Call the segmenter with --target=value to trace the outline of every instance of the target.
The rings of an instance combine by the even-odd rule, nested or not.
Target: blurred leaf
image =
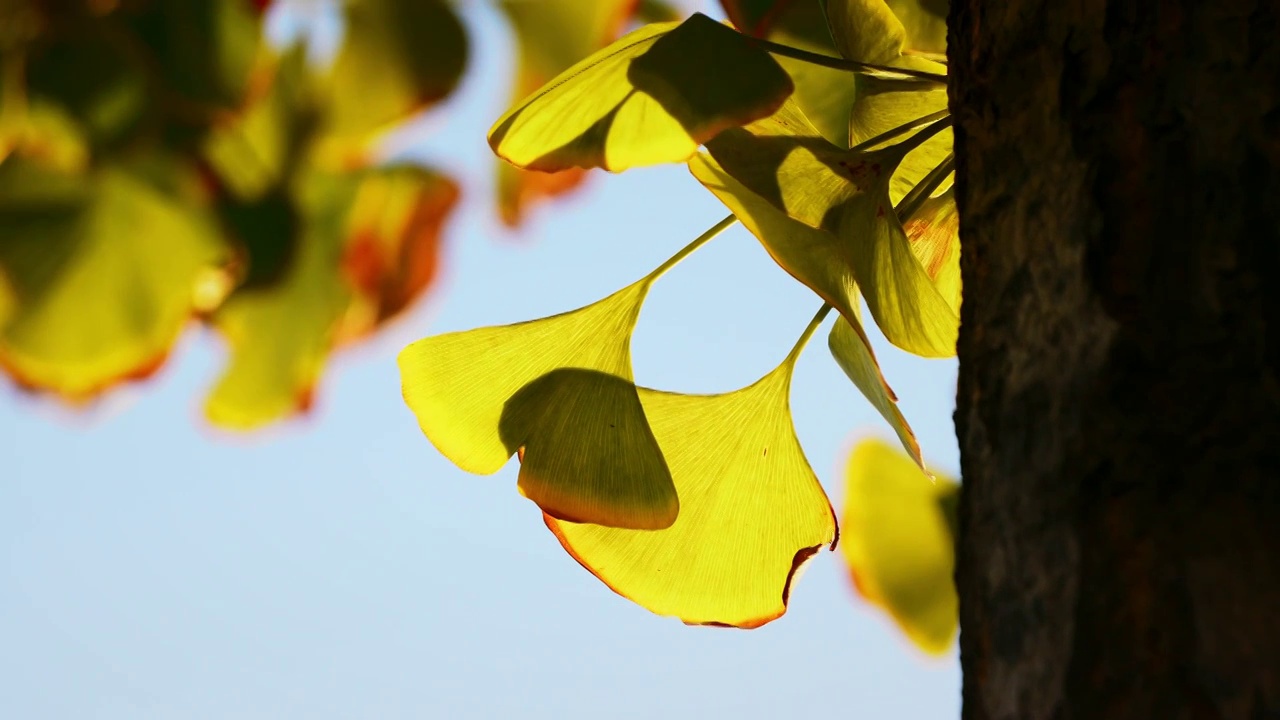
[[[237,264],[239,270],[241,287],[248,289],[264,287],[280,281],[295,258],[300,221],[292,200],[284,190],[279,189],[252,200],[242,200],[234,196],[228,196],[220,200],[217,209],[225,230],[240,252]]]
[[[343,42],[329,74],[329,111],[327,131],[337,137],[357,140],[399,121],[447,96],[460,80],[467,61],[468,45],[466,31],[449,3],[442,0],[344,0],[345,29]]]
[[[399,360],[405,399],[428,439],[447,457],[465,471],[482,474],[496,473],[515,452],[522,450],[519,489],[551,516],[618,527],[653,529],[669,527],[680,509],[670,474],[647,423],[631,376],[630,337],[651,280],[646,278],[592,305],[567,313],[525,323],[445,334],[416,341],[401,352]]]
[[[756,383],[734,393],[706,396],[684,395],[641,389],[643,408],[670,468],[681,503],[680,515],[669,529],[653,531],[638,531],[564,522],[545,515],[546,523],[569,553],[615,592],[658,614],[676,616],[687,623],[757,627],[781,616],[786,610],[791,585],[802,565],[824,546],[834,544],[837,524],[831,507],[796,438],[788,403],[792,365],[790,360]]]
[[[248,89],[250,74],[261,44],[260,7],[249,0],[153,0],[141,5],[141,10],[122,14],[154,57],[155,68],[163,78],[165,99],[182,105],[177,110],[180,115],[188,115],[190,110],[235,110],[244,100]]]
[[[348,342],[363,337],[404,310],[426,290],[436,278],[444,223],[460,196],[456,184],[439,173],[413,166],[388,166],[368,175],[357,192],[347,224],[349,238],[342,262],[342,272],[356,292],[339,332],[339,341]]]
[[[88,166],[89,148],[81,127],[62,107],[42,98],[30,99],[26,95],[20,66],[15,77],[4,77],[9,74],[0,69],[0,163],[12,154],[36,162],[42,167],[69,173],[80,172]]]
[[[823,252],[837,267],[797,271],[794,260],[788,270],[838,307],[850,322],[854,321],[847,309],[850,290],[838,284],[856,280],[876,321],[888,339],[901,348],[926,357],[954,356],[958,317],[938,291],[915,256],[889,199],[889,179],[905,153],[926,136],[918,134],[908,141],[873,151],[842,150],[825,141],[790,102],[779,113],[745,127],[726,130],[707,143],[707,148],[726,176],[793,218],[826,232]]]
[[[205,407],[207,418],[217,425],[233,429],[252,429],[309,408],[314,385],[330,352],[338,322],[350,302],[352,291],[339,272],[346,242],[345,220],[356,192],[359,176],[312,173],[301,179],[296,203],[303,221],[298,230],[296,254],[283,275],[274,285],[238,288],[211,317],[212,324],[224,335],[231,350],[228,365],[208,396]]]
[[[955,539],[953,525],[948,515],[959,492],[959,485],[946,477],[932,482],[909,458],[879,440],[865,440],[856,447],[848,464],[845,506],[842,517],[843,553],[856,588],[864,598],[886,611],[913,643],[929,654],[941,654],[950,647],[958,628],[958,602],[953,580]]]
[[[643,24],[681,20],[684,14],[682,10],[662,0],[639,0],[634,2],[635,8],[634,12],[637,19]]]
[[[201,151],[226,193],[241,201],[256,201],[288,185],[295,171],[303,161],[313,131],[317,110],[314,83],[308,67],[305,46],[295,45],[275,59],[269,90],[258,97],[241,113],[216,125],[206,137]]]
[[[117,147],[128,141],[140,128],[146,114],[154,110],[154,91],[147,79],[145,48],[138,45],[123,28],[106,21],[82,21],[63,26],[58,34],[46,34],[31,50],[27,61],[26,93],[32,104],[51,103],[63,109],[81,125],[89,142],[94,146]]]
[[[635,166],[684,161],[696,151],[698,145],[725,128],[740,125],[773,112],[793,89],[789,77],[768,54],[752,45],[749,39],[697,13],[679,25],[657,24],[643,27],[577,64],[498,120],[490,132],[489,143],[500,156],[519,167],[544,171],[597,167],[617,172]]]
[[[636,4],[633,0],[602,0],[595,2],[576,0],[504,0],[499,5],[510,22],[514,32],[518,62],[512,96],[513,104],[529,96],[569,67],[613,41],[623,29],[629,13]],[[526,171],[500,160],[497,164],[499,213],[504,223],[513,227],[519,224],[524,209],[542,198],[561,194],[577,186],[585,178],[582,169],[575,168],[555,173]]]
[[[191,198],[175,196],[172,189],[191,189],[190,179],[177,164],[164,164],[172,175],[170,188],[161,188],[143,178],[159,169],[148,166],[142,176],[132,170],[107,164],[90,175],[69,175],[50,171],[14,157],[0,165],[0,263],[12,286],[15,303],[13,315],[0,334],[0,361],[20,385],[54,392],[72,400],[85,399],[122,380],[145,376],[160,365],[193,310],[193,293],[198,279],[223,261],[224,249],[209,218],[192,207]]]
[[[851,269],[838,252],[830,234],[811,227],[791,218],[747,189],[726,173],[707,155],[698,155],[688,163],[695,177],[724,203],[758,239],[778,264],[836,308],[842,315],[830,337],[831,350],[839,363],[856,386],[897,432],[905,447],[918,459],[919,449],[914,434],[897,408],[895,395],[883,377],[861,323],[856,282]]]
[[[354,173],[332,174],[313,172],[300,177],[288,199],[298,220],[296,247],[280,278],[270,285],[242,285],[210,319],[231,346],[230,362],[206,401],[206,414],[213,423],[233,429],[252,429],[309,408],[314,385],[331,351],[341,341],[368,333],[420,294],[433,279],[439,229],[457,194],[453,184],[437,174],[419,168],[396,166]]]

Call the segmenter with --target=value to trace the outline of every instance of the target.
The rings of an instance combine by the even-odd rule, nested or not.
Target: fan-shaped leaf
[[[772,113],[793,90],[789,77],[769,54],[754,46],[748,38],[698,13],[679,24],[653,24],[635,31],[570,68],[499,120],[490,131],[489,142],[499,156],[522,168],[556,171],[574,167],[602,167],[614,172],[641,165],[683,161],[696,151],[697,146],[724,128],[740,125]]]
[[[947,18],[949,11],[949,0],[885,0],[903,26],[906,38],[905,47],[907,51],[945,57],[947,34]]]
[[[914,214],[904,224],[904,229],[914,252],[946,302],[958,313],[961,297],[959,218],[952,187],[942,194],[925,200]]]
[[[927,357],[953,356],[959,319],[931,281],[914,255],[889,198],[889,179],[905,153],[925,136],[882,149],[869,151],[841,150],[822,139],[797,109],[789,102],[777,114],[743,128],[727,129],[706,145],[725,175],[796,220],[826,232],[824,251],[857,281],[879,326],[890,341],[908,351]],[[797,272],[792,264],[791,272],[826,298],[832,293],[830,283],[809,273]],[[828,298],[844,310],[838,296]]]
[[[193,294],[198,278],[224,261],[225,249],[210,218],[189,208],[196,204],[177,195],[194,191],[194,177],[185,174],[180,166],[161,163],[173,176],[165,179],[169,186],[161,188],[131,167],[106,165],[85,176],[50,171],[16,157],[0,163],[0,266],[12,285],[14,308],[0,335],[0,361],[18,382],[35,389],[52,391],[73,400],[85,399],[124,379],[145,376],[160,365],[193,310]]]
[[[602,300],[578,310],[531,322],[445,334],[417,341],[402,351],[399,360],[405,398],[428,439],[449,459],[466,471],[483,474],[497,472],[515,452],[523,450],[519,489],[551,516],[618,527],[649,529],[668,527],[675,521],[679,506],[670,473],[645,418],[631,375],[630,337],[651,279],[646,278]]]
[[[953,582],[954,556],[954,508],[959,486],[949,479],[939,478],[935,483],[904,455],[880,441],[870,440],[860,443],[849,460],[845,506],[842,516],[843,554],[859,594],[886,611],[917,646],[933,655],[943,653],[953,641],[958,625],[958,602]]]
[[[682,508],[675,524],[665,530],[637,531],[566,522],[547,516],[546,523],[567,551],[615,592],[658,614],[675,616],[688,623],[758,627],[784,614],[792,583],[803,564],[821,548],[834,543],[837,534],[834,513],[795,436],[788,399],[794,355],[781,366],[748,388],[722,395],[692,396],[641,389],[639,399],[671,471]]]

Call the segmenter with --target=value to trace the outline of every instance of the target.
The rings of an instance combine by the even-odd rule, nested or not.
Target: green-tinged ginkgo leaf
[[[945,57],[947,36],[947,19],[949,11],[949,0],[886,0],[888,5],[903,25],[905,34],[905,49],[912,52],[941,57]]]
[[[599,0],[593,3],[576,0],[505,0],[498,4],[511,24],[515,37],[517,65],[511,100],[514,104],[527,97],[574,64],[609,44],[621,33],[632,9],[639,11],[634,0]],[[583,169],[575,168],[554,173],[527,171],[497,160],[499,217],[509,226],[518,226],[525,209],[543,198],[558,195],[578,185],[584,177]]]
[[[468,46],[466,31],[449,2],[442,0],[346,0],[343,4],[345,23],[343,41],[329,75],[329,107],[327,132],[340,138],[361,139],[447,96],[457,84],[466,65]]]
[[[574,167],[601,167],[615,172],[636,166],[683,161],[692,155],[700,144],[722,130],[771,114],[792,91],[792,82],[776,61],[748,38],[698,13],[679,24],[653,24],[632,32],[606,48],[577,63],[499,119],[489,133],[490,145],[499,156],[522,168],[553,172]]]
[[[953,514],[959,487],[953,480],[939,477],[934,481],[907,457],[879,440],[866,440],[856,447],[848,463],[846,495],[842,517],[843,553],[856,589],[864,598],[886,611],[913,643],[930,654],[941,654],[950,647],[958,628],[958,602],[953,580],[955,539]]]
[[[163,162],[145,168],[105,165],[86,175],[57,173],[13,156],[0,165],[0,264],[12,287],[14,308],[0,335],[0,361],[18,383],[34,389],[51,391],[73,400],[85,399],[122,380],[144,376],[159,366],[192,313],[197,280],[223,262],[225,250],[212,219],[194,209],[195,178],[177,163]],[[150,180],[163,167],[170,175],[163,188]]]
[[[178,2],[157,2],[139,3],[119,14],[154,58],[154,71],[163,79],[165,100],[180,106],[173,109],[180,115],[190,115],[191,107],[233,110],[240,106],[248,90],[250,75],[261,44],[261,10],[258,3],[247,0],[182,0]]]
[[[758,239],[778,264],[836,308],[842,315],[831,335],[830,344],[833,354],[855,385],[890,424],[912,456],[919,457],[919,448],[914,434],[897,408],[896,397],[881,373],[873,351],[861,325],[857,287],[851,268],[841,257],[830,234],[811,227],[789,217],[726,174],[708,155],[698,155],[688,163],[695,177],[718,197]]]
[[[275,58],[270,67],[271,81],[269,90],[254,99],[244,111],[214,126],[203,141],[202,155],[214,172],[223,193],[244,202],[256,201],[287,186],[294,172],[302,162],[316,120],[317,106],[316,90],[308,65],[305,45],[296,45]]]
[[[85,171],[89,160],[89,149],[87,139],[76,121],[61,107],[45,100],[24,98],[0,85],[0,163],[12,154],[51,170],[72,173]]]
[[[843,317],[838,318],[828,338],[828,346],[837,363],[854,384],[891,426],[906,451],[915,462],[923,467],[923,461],[917,438],[897,405],[897,397],[889,387],[881,371],[868,338],[861,324],[852,323]]]
[[[901,21],[883,0],[822,0],[835,46],[845,58],[862,62],[881,64],[897,64],[906,43],[906,32]]]
[[[786,610],[791,585],[804,563],[824,546],[833,546],[838,532],[832,508],[795,435],[789,407],[790,381],[797,352],[793,352],[782,365],[753,385],[731,393],[707,396],[685,395],[642,389],[639,395],[652,430],[669,465],[682,506],[674,525],[661,531],[637,531],[566,522],[547,516],[545,522],[570,554],[614,591],[655,613],[677,617],[688,623],[755,628],[781,616]]]
[[[721,4],[735,27],[745,34],[809,52],[839,58],[840,54],[833,42],[821,4],[815,1],[801,2],[779,2],[775,0],[722,0]],[[792,99],[824,137],[840,147],[848,147],[848,127],[856,90],[854,75],[849,72],[785,56],[775,56],[796,85]]]
[[[630,337],[651,280],[646,278],[602,300],[575,311],[517,325],[483,328],[426,338],[409,345],[399,356],[404,397],[428,439],[448,458],[468,473],[491,474],[500,469],[516,451],[523,451],[518,483],[522,493],[555,517],[619,527],[650,529],[668,527],[675,521],[679,506],[668,468],[648,426],[631,376]]]
[[[230,348],[228,364],[206,400],[205,413],[212,423],[232,429],[252,429],[309,408],[313,388],[332,347],[337,326],[350,301],[352,291],[340,271],[346,241],[345,220],[356,191],[357,176],[312,174],[301,181],[297,201],[302,220],[297,229],[296,251],[282,278],[267,286],[238,288],[211,317],[211,322],[225,338]]]
[[[958,314],[961,297],[959,218],[954,196],[954,186],[941,195],[925,200],[904,224],[904,229],[914,252],[944,299]]]
[[[745,127],[723,131],[706,145],[723,172],[747,190],[797,220],[826,232],[826,256],[839,262],[843,273],[850,273],[867,300],[873,317],[888,339],[903,349],[927,357],[953,356],[959,318],[928,277],[913,252],[889,197],[889,180],[904,154],[928,137],[924,130],[903,143],[869,151],[842,150],[823,139],[791,102],[774,115]],[[833,292],[827,280],[792,273],[826,298]],[[828,297],[852,321],[840,297]]]
[[[861,76],[857,78],[858,98],[851,111],[849,128],[850,142],[854,145],[868,141],[886,132],[947,110],[948,100],[946,86],[908,81]],[[951,128],[945,128],[906,154],[895,170],[890,185],[890,199],[895,204],[908,194],[917,183],[951,154],[953,142]]]
[[[228,365],[206,401],[206,414],[214,424],[233,429],[252,429],[308,408],[317,379],[335,345],[368,333],[423,292],[434,276],[440,227],[456,196],[456,188],[444,177],[423,168],[394,166],[352,173],[332,174],[313,172],[300,176],[288,197],[296,214],[296,249],[278,280],[266,285],[241,285],[211,317],[212,324],[224,335],[231,349]]]

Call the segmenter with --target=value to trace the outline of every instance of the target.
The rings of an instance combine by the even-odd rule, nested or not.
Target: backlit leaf
[[[698,145],[727,127],[737,126],[772,113],[793,90],[789,77],[769,54],[754,46],[748,38],[698,13],[679,24],[652,24],[633,32],[575,65],[498,120],[488,138],[497,155],[520,167],[545,171],[597,167],[617,172],[635,166],[684,161],[696,151]]]
[[[515,104],[532,94],[574,64],[601,49],[617,38],[636,3],[632,0],[599,0],[592,2],[577,0],[504,0],[498,4],[511,24],[515,36],[517,65],[511,101]],[[584,177],[582,169],[576,168],[554,173],[526,171],[500,160],[497,164],[499,213],[502,219],[509,227],[518,225],[525,209],[542,198],[558,195],[578,185]]]
[[[953,513],[959,486],[952,480],[940,477],[934,483],[909,458],[879,440],[866,440],[856,447],[848,464],[846,496],[842,518],[843,554],[856,588],[863,597],[888,613],[912,642],[926,652],[939,655],[949,649],[958,628],[958,602],[953,580],[955,545]]]
[[[795,355],[752,386],[727,394],[704,396],[675,394],[642,389],[639,394],[656,439],[669,464],[682,508],[673,526],[658,531],[637,531],[566,522],[547,516],[544,520],[566,550],[615,592],[656,613],[678,617],[687,623],[758,627],[785,613],[792,583],[804,563],[825,546],[833,545],[837,535],[834,513],[796,438],[789,407],[789,390]]]
[[[728,129],[706,144],[708,150],[725,175],[796,220],[826,232],[824,254],[838,263],[842,279],[850,275],[866,298],[873,317],[891,343],[926,358],[953,356],[959,319],[916,259],[889,197],[889,180],[911,143],[868,151],[842,150],[825,141],[790,102],[775,115],[742,128]],[[833,296],[832,281],[804,272],[797,272],[792,262],[791,273],[835,304],[851,322],[846,300]]]
[[[578,310],[535,321],[445,334],[420,340],[408,346],[399,356],[404,396],[427,438],[449,459],[465,471],[488,475],[500,469],[518,450],[523,454],[518,483],[521,492],[554,517],[620,527],[650,529],[669,527],[676,519],[680,507],[667,465],[650,430],[632,380],[630,337],[651,279],[646,278],[602,300]]]
[[[919,458],[919,448],[914,434],[897,408],[896,397],[884,379],[861,324],[857,286],[852,270],[837,251],[831,235],[790,218],[730,177],[707,155],[698,155],[688,163],[695,177],[718,197],[758,239],[778,264],[842,313],[829,339],[832,353],[858,389],[886,419],[912,455]]]
[[[942,194],[926,200],[903,226],[914,252],[944,299],[958,314],[961,297],[959,218],[954,196],[954,186]]]
[[[885,0],[895,15],[903,24],[906,38],[905,47],[909,51],[940,56],[945,56],[947,36],[947,18],[949,11],[949,0]]]
[[[456,86],[466,65],[468,46],[466,30],[446,0],[346,0],[343,4],[345,24],[343,42],[329,74],[329,132],[336,137],[357,138],[382,129],[447,96]]]
[[[947,90],[944,86],[861,76],[857,79],[858,99],[851,110],[849,130],[851,143],[855,145],[869,140],[887,131],[948,108]],[[896,204],[925,176],[942,162],[952,151],[953,140],[951,128],[945,128],[906,155],[894,171],[890,186],[890,200]]]
[[[192,199],[176,192],[194,192],[194,179],[179,166],[169,165],[171,187],[160,187],[132,168],[107,164],[86,175],[67,175],[12,157],[0,165],[0,264],[11,285],[13,300],[10,319],[0,332],[0,362],[19,384],[35,389],[51,391],[73,400],[83,400],[122,380],[145,376],[160,365],[192,312],[196,280],[223,262],[225,250],[209,217],[191,209]]]

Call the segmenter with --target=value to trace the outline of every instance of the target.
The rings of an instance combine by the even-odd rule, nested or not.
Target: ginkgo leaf
[[[891,79],[859,76],[856,81],[858,98],[851,110],[849,129],[850,142],[854,145],[868,141],[888,131],[947,109],[949,105],[946,86]],[[952,151],[953,141],[951,128],[945,128],[905,155],[893,173],[890,185],[890,199],[895,204],[902,200],[920,180],[941,163]]]
[[[821,4],[817,2],[783,2],[751,0],[722,0],[721,4],[732,23],[742,33],[813,53],[839,58],[840,54],[833,42]],[[850,114],[856,91],[854,76],[846,70],[837,69],[794,58],[777,55],[776,58],[793,80],[795,91],[791,98],[824,137],[840,147],[848,147],[848,133]]]
[[[906,43],[906,31],[901,21],[884,0],[822,0],[835,46],[845,58],[862,62],[881,64],[892,64],[899,60]]]
[[[884,379],[861,323],[857,285],[851,269],[836,249],[831,235],[790,218],[730,177],[707,155],[698,155],[688,163],[695,177],[718,197],[758,239],[778,264],[842,313],[829,339],[832,353],[858,389],[886,419],[912,455],[919,459],[919,448],[913,432],[897,408],[895,395]]]
[[[679,504],[667,465],[650,430],[632,380],[630,337],[651,280],[647,277],[590,306],[540,320],[429,337],[409,345],[399,356],[404,396],[427,438],[449,459],[465,471],[488,475],[500,469],[516,451],[523,451],[518,482],[520,491],[552,516],[619,527],[650,529],[669,527],[677,518]]]
[[[159,169],[105,164],[87,175],[58,173],[13,156],[0,165],[0,266],[10,282],[13,298],[11,317],[0,332],[0,362],[20,385],[50,391],[72,400],[83,400],[124,379],[144,377],[160,365],[193,311],[193,293],[198,277],[224,262],[225,248],[210,217],[192,209],[195,178],[177,164],[160,162],[171,174],[163,188],[146,177]]]
[[[824,546],[834,546],[837,534],[834,512],[795,435],[789,407],[790,382],[796,351],[782,365],[748,388],[721,395],[685,395],[642,389],[639,394],[646,415],[669,466],[681,503],[680,515],[669,529],[638,531],[561,521],[546,515],[545,523],[571,555],[615,592],[658,614],[674,616],[690,624],[710,624],[752,628],[778,618],[785,612],[792,584],[802,566]]]
[[[849,459],[844,510],[842,514],[843,554],[856,588],[863,597],[888,613],[912,642],[926,652],[939,655],[949,649],[958,628],[958,602],[953,580],[955,552],[954,521],[951,517],[960,486],[948,478],[931,479],[906,456],[877,439],[860,442]]]
[[[419,167],[393,166],[334,175],[312,171],[302,176],[288,199],[298,219],[296,249],[280,278],[270,285],[241,285],[211,317],[212,324],[224,335],[231,349],[229,364],[206,400],[206,414],[213,423],[233,429],[251,429],[309,408],[316,381],[335,345],[366,335],[421,295],[434,279],[440,229],[458,194],[455,184],[437,173]]]
[[[409,166],[390,166],[366,177],[355,196],[347,222],[348,239],[342,262],[343,273],[356,292],[338,333],[339,341],[348,342],[368,334],[406,309],[429,288],[437,276],[443,227],[459,197],[458,186],[447,177],[424,168]]]
[[[946,357],[954,354],[959,318],[938,291],[911,250],[910,244],[889,198],[889,180],[904,154],[926,137],[920,133],[903,143],[871,151],[842,150],[825,141],[790,102],[777,113],[746,127],[726,130],[707,143],[707,149],[723,172],[753,194],[809,226],[826,231],[824,254],[840,264],[842,273],[851,274],[867,300],[872,315],[888,340],[901,348],[925,357]],[[838,307],[852,321],[840,297],[831,297],[830,282],[794,271],[794,265],[787,269]]]
[[[206,399],[205,414],[213,424],[232,429],[253,429],[310,407],[314,385],[331,350],[338,323],[349,304],[352,291],[340,272],[346,239],[344,221],[356,191],[357,177],[314,173],[301,182],[297,249],[282,278],[270,285],[238,288],[209,319],[225,338],[230,348],[228,364]]]
[[[692,155],[700,144],[720,131],[771,114],[792,91],[792,82],[776,61],[748,38],[698,13],[680,24],[662,23],[642,27],[576,64],[499,119],[489,133],[490,145],[499,156],[521,168],[553,172],[573,167],[601,167],[615,172],[636,166],[683,161]]]
[[[904,449],[917,464],[923,467],[923,460],[917,438],[897,405],[897,397],[889,387],[880,369],[869,340],[860,324],[852,323],[843,317],[838,318],[828,338],[829,349],[837,363],[862,394],[867,398],[895,432]]]
[[[575,63],[604,47],[617,38],[632,10],[640,11],[633,0],[598,0],[594,3],[575,0],[504,0],[499,5],[513,28],[515,38],[517,63],[512,95],[513,104],[529,96]],[[509,226],[518,226],[525,209],[541,199],[561,194],[577,186],[584,178],[584,170],[576,168],[554,173],[527,171],[497,160],[499,217]]]
[[[959,225],[959,217],[954,196],[954,186],[942,194],[925,200],[904,224],[904,229],[913,251],[920,260],[927,274],[933,281],[942,297],[958,313],[960,308],[961,292]]]
[[[913,52],[945,57],[947,36],[947,19],[949,11],[949,0],[886,0],[888,5],[902,24],[904,29],[906,50]]]
[[[382,129],[447,96],[460,80],[468,55],[468,42],[465,29],[448,1],[443,0],[346,0],[343,4],[345,26],[343,41],[328,76],[329,98],[327,132],[339,138],[359,138]]]

